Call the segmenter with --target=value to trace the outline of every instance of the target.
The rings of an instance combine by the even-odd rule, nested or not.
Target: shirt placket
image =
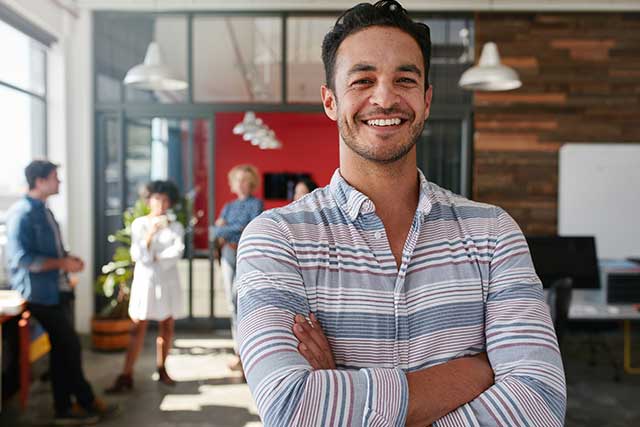
[[[406,275],[419,234],[422,216],[417,212],[414,218],[403,248],[401,263],[395,282],[394,289],[394,297],[396,328],[396,354],[398,366],[408,366],[410,359],[409,350],[409,336],[410,332],[409,323],[409,310],[405,285],[406,281]]]
[[[394,323],[394,359],[396,366],[407,366],[409,361],[408,345],[409,337],[408,307],[405,288],[406,272],[415,248],[420,229],[422,215],[416,213],[404,246],[400,266],[397,273],[392,279]],[[393,256],[384,225],[376,213],[365,215],[363,225],[370,240],[370,246],[377,248],[374,252],[380,264],[382,259]]]

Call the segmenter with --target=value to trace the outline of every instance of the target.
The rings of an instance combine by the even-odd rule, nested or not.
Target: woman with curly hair
[[[148,203],[150,210],[150,214],[135,219],[131,226],[132,239],[131,256],[135,264],[129,304],[129,315],[134,323],[131,339],[127,352],[123,371],[117,378],[113,386],[107,389],[108,394],[133,389],[133,366],[143,346],[148,321],[152,320],[160,322],[156,342],[156,359],[159,381],[167,385],[174,385],[175,381],[166,373],[165,362],[172,343],[174,328],[174,319],[183,317],[183,304],[177,265],[184,252],[184,230],[181,223],[170,218],[167,214],[169,209],[179,201],[179,190],[172,181],[151,181],[147,186]]]

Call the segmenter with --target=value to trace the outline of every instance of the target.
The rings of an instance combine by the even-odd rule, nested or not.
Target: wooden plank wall
[[[484,42],[493,41],[497,43],[504,63],[518,70],[524,86],[515,91],[491,93],[477,92],[474,99],[475,112],[473,199],[500,205],[516,219],[527,235],[556,234],[557,225],[558,149],[566,142],[640,142],[640,13],[589,14],[585,13],[479,13],[476,17],[476,43],[478,56]]]

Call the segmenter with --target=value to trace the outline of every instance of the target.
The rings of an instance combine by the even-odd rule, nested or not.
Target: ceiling
[[[207,0],[75,0],[77,7],[92,9],[127,10],[206,10],[229,11],[287,10],[296,11],[313,10],[317,11],[326,10],[343,10],[356,4],[360,0]],[[403,0],[402,5],[410,11],[640,11],[640,1],[636,0],[429,0]]]

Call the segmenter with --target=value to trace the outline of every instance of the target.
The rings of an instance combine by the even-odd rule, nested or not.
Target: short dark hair
[[[34,160],[28,164],[24,171],[26,179],[28,184],[29,190],[35,189],[36,184],[36,180],[39,178],[44,179],[48,178],[51,173],[60,166],[47,160]]]
[[[428,77],[430,65],[431,53],[430,29],[426,24],[413,21],[408,15],[407,11],[395,0],[380,0],[374,4],[366,3],[361,3],[345,11],[337,20],[333,28],[325,35],[322,46],[322,58],[325,69],[326,85],[334,91],[335,63],[339,46],[348,36],[372,26],[394,27],[406,32],[417,42],[423,55],[425,92],[429,87]]]
[[[167,180],[155,180],[150,182],[146,186],[146,197],[149,198],[153,194],[161,194],[166,195],[169,199],[172,207],[179,201],[180,197],[179,190],[176,184],[171,181]]]

